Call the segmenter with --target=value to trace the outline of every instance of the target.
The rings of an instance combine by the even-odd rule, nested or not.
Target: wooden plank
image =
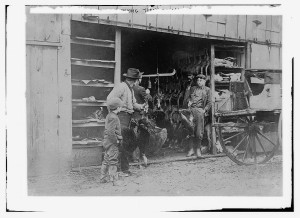
[[[34,175],[33,168],[34,153],[33,144],[33,116],[32,118],[33,112],[33,108],[31,103],[32,99],[31,72],[32,62],[33,48],[32,46],[26,46],[26,99],[27,119],[27,168],[28,176]]]
[[[246,15],[246,39],[249,40],[253,40],[256,36],[256,32],[254,35],[255,28],[254,30],[255,24],[254,25],[253,20],[256,18],[252,15]]]
[[[127,24],[127,23],[129,24],[130,22],[131,24],[132,20],[133,13],[130,11],[134,9],[133,8],[132,6],[118,6],[118,9],[123,10],[125,10],[129,12],[128,14],[118,14],[118,22],[122,22]],[[126,25],[128,26],[130,25]]]
[[[266,28],[267,30],[271,30],[272,28],[272,16],[268,15],[267,17],[266,15]]]
[[[61,21],[60,16],[62,15],[54,14],[35,14],[34,16],[33,14],[35,21],[35,31],[34,36],[35,34],[34,40],[39,41],[55,42],[59,42],[60,40],[61,26]]]
[[[157,17],[157,25],[156,23],[157,28],[162,28],[166,29],[170,28],[171,30],[171,15],[169,14],[158,14]],[[160,6],[159,9],[164,10],[166,10],[172,8],[168,5],[169,6]]]
[[[44,94],[43,98],[44,112],[45,142],[45,150],[53,155],[57,155],[59,146],[58,141],[58,114],[59,116],[58,107],[58,83],[57,60],[57,49],[50,48],[46,47],[48,48],[43,48],[43,52],[42,56],[43,62],[42,71]],[[54,160],[56,159],[54,156]]]
[[[207,24],[207,31],[209,34],[210,35],[216,36],[218,32],[218,27],[217,22],[208,21]]]
[[[35,38],[35,31],[36,25],[35,21],[36,22],[35,18],[33,14],[30,14],[30,7],[26,6],[26,40],[34,40]]]
[[[87,38],[77,37],[73,37],[70,42],[73,44],[87,45],[90,46],[106,47],[109,48],[115,48],[115,44],[114,41],[106,40],[95,39]]]
[[[58,113],[59,116],[58,121],[58,135],[59,149],[60,163],[59,165],[61,170],[65,171],[71,168],[72,154],[72,126],[71,122],[72,118],[72,101],[71,72],[71,68],[70,39],[70,35],[61,35],[61,42],[63,46],[58,51]],[[70,22],[68,22],[69,26],[66,25],[64,28],[69,32],[70,26]],[[68,15],[63,15],[63,19],[69,20]]]
[[[88,16],[93,16],[95,18],[99,17],[99,14],[89,13],[87,14],[81,14],[82,18],[81,17],[82,21],[85,21],[91,23],[97,23],[99,22],[98,19],[86,19],[83,17]],[[98,6],[89,6],[87,5],[83,7],[86,9],[94,9],[98,10]]]
[[[82,16],[82,14],[71,14],[71,20],[78,21],[83,21]]]
[[[265,30],[266,40],[271,40],[271,31]]]
[[[156,30],[157,24],[158,15],[154,14],[146,14],[146,23],[147,27],[153,27],[148,29],[150,30]],[[158,6],[150,6],[146,9],[149,10],[154,10],[158,8]]]
[[[114,68],[115,66],[115,61],[111,61],[97,60],[87,60],[71,58],[71,63],[72,65],[85,66],[95,67],[106,68]]]
[[[27,46],[27,55],[29,58],[27,65],[28,65],[28,74],[30,74],[30,83],[28,88],[30,92],[30,116],[31,120],[30,124],[31,132],[31,144],[28,145],[28,174],[36,176],[42,173],[39,166],[41,162],[40,154],[42,153],[45,146],[45,140],[44,121],[44,107],[43,103],[44,95],[43,85],[42,68],[42,51],[41,47],[31,46]]]
[[[266,38],[266,31],[262,29],[258,28],[257,28],[256,32],[257,30],[257,40],[263,42],[265,42]]]
[[[217,21],[215,22],[226,24],[227,16],[225,15],[217,15]]]
[[[184,14],[183,17],[183,31],[194,33],[195,31],[195,15]]]
[[[259,29],[265,30],[267,26],[267,16],[265,15],[257,15],[257,17],[256,17],[259,22],[260,20],[261,24],[259,25]]]
[[[229,15],[227,16],[226,27],[226,37],[235,38],[239,37],[237,35],[237,16],[235,15]]]
[[[271,30],[277,32],[281,32],[282,30],[282,16],[272,16],[272,25]]]
[[[107,20],[107,19],[111,21],[117,21],[118,17],[118,15],[117,14],[113,14],[109,13],[111,14],[98,14],[99,18],[99,19],[103,19]],[[98,6],[98,9],[101,10],[113,9],[117,9],[119,7],[117,6]]]
[[[251,68],[256,69],[278,69],[280,68],[280,64],[279,57],[278,59],[280,53],[279,48],[272,46],[270,47],[266,45],[252,44],[251,63]]]
[[[276,32],[271,32],[271,38],[270,39],[272,43],[280,43],[281,42],[280,37],[281,34]]]
[[[215,23],[219,21],[219,15],[212,15],[208,17],[207,20],[209,22],[214,22]]]
[[[218,15],[217,18],[217,30],[216,35],[219,36],[224,36],[226,31],[226,15]]]
[[[195,15],[195,33],[200,34],[205,34],[207,33],[206,29],[207,31],[206,25],[207,27],[207,23],[205,17],[202,15]]]
[[[135,27],[138,28],[145,28],[146,24],[146,17],[144,11],[145,13],[146,7],[147,6],[135,6],[133,7],[134,13],[132,15],[132,23],[136,25]]]
[[[246,33],[246,16],[244,15],[238,15],[238,38],[245,39]]]
[[[69,14],[63,14],[61,17],[61,34],[66,35],[71,35],[71,29],[70,25],[71,19],[71,15]]]
[[[181,14],[171,14],[171,28],[173,28],[173,30],[181,31],[183,28],[183,15]],[[171,6],[171,9],[176,9],[183,8],[183,6]]]
[[[270,66],[273,66],[274,69],[280,69],[281,67],[281,63],[280,48],[276,47],[272,47],[270,51]]]
[[[114,85],[119,84],[121,81],[121,30],[119,29],[116,30],[115,39],[115,64],[114,81]]]

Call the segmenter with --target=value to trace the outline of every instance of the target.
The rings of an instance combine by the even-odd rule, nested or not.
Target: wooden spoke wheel
[[[279,131],[278,125],[279,115],[274,116],[270,119],[264,120],[265,114],[261,114],[260,116],[253,116],[255,115],[233,117],[224,119],[225,118],[219,118],[219,121],[216,125],[219,140],[224,152],[231,160],[240,165],[247,165],[260,164],[265,163],[273,157],[279,146],[278,129]]]

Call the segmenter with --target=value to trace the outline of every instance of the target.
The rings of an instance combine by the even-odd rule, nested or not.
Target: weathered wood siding
[[[269,46],[265,45],[261,45],[253,43],[252,45],[251,43],[251,51],[250,68],[255,69],[280,69],[283,67],[281,66],[282,60],[282,49],[279,47]]]
[[[71,117],[71,93],[70,64],[70,15],[35,15],[29,13],[29,8],[27,8],[26,37],[26,59],[27,81],[27,108],[28,122],[27,120],[28,134],[27,146],[28,154],[28,175],[33,176],[56,173],[69,169],[71,165],[72,146]]]
[[[253,45],[252,50],[253,52],[251,56],[252,63],[251,67],[272,68],[281,67],[281,53],[280,49],[282,38],[282,16],[258,15],[211,15],[207,16],[201,15],[189,15],[177,14],[179,15],[161,14],[153,15],[144,13],[149,10],[158,9],[170,9],[187,8],[190,6],[175,6],[165,5],[163,6],[98,6],[98,9],[120,9],[129,11],[129,14],[113,14],[95,15],[94,18],[97,17],[101,19],[93,22],[135,28],[171,33],[175,34],[192,36],[213,39],[223,39],[231,41],[238,41],[249,42]],[[72,19],[86,22],[90,22],[89,20],[83,17],[83,15],[72,15]],[[267,48],[270,47],[267,43],[271,44],[271,49]],[[264,51],[259,52],[260,47]],[[260,59],[265,61],[259,61]]]
[[[129,14],[109,14],[93,15],[96,17],[100,18],[99,24],[105,22],[108,24],[124,26],[129,27],[150,29],[160,31],[160,29],[181,31],[179,34],[186,34],[190,32],[197,34],[209,34],[211,37],[218,36],[244,40],[257,40],[265,43],[266,37],[273,38],[272,42],[277,43],[281,42],[281,28],[282,18],[281,16],[249,15],[216,15],[206,16],[202,15],[170,14],[159,14],[153,15],[144,13],[148,10],[159,9],[174,9],[187,8],[190,6],[173,6],[165,5],[163,6],[152,6],[154,7],[146,6],[93,6],[93,8],[104,9],[119,9],[129,11]],[[84,18],[82,14],[74,14],[71,19],[81,21],[90,22],[89,19]],[[112,22],[107,22],[108,20]]]

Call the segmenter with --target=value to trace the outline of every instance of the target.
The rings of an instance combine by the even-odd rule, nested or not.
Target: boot
[[[201,151],[201,150],[202,149],[198,148],[197,147],[196,152],[197,157],[201,157],[202,156]]]
[[[108,173],[107,175],[108,170],[108,166],[107,165],[103,165],[101,166],[100,183],[105,183],[109,182]]]
[[[145,166],[147,166],[148,160],[145,154],[142,155],[143,161]]]
[[[191,147],[187,155],[185,156],[189,157],[195,154],[194,151],[193,147],[192,149]]]

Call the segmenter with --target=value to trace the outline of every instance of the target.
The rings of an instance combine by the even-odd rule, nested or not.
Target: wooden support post
[[[211,91],[210,95],[211,97],[211,101],[212,107],[211,105],[212,115],[212,124],[216,123],[215,122],[215,100],[214,96],[215,90],[215,83],[214,79],[215,73],[214,61],[215,57],[215,46],[213,45],[211,45],[211,65],[210,63],[211,71],[211,77],[210,81],[211,87]],[[212,136],[211,134],[212,142],[212,150],[213,154],[216,154],[216,135],[215,128],[216,127],[212,126]]]
[[[246,69],[250,69],[251,67],[251,43],[248,42],[246,46],[245,57],[245,67]]]
[[[114,83],[115,85],[121,82],[121,30],[119,29],[116,30],[115,41],[115,68]]]
[[[247,62],[246,60],[246,56],[248,49],[244,49],[244,53],[242,53],[241,58],[241,63],[240,61],[242,69],[241,72],[241,81],[244,81],[245,79],[245,74],[246,62]]]

